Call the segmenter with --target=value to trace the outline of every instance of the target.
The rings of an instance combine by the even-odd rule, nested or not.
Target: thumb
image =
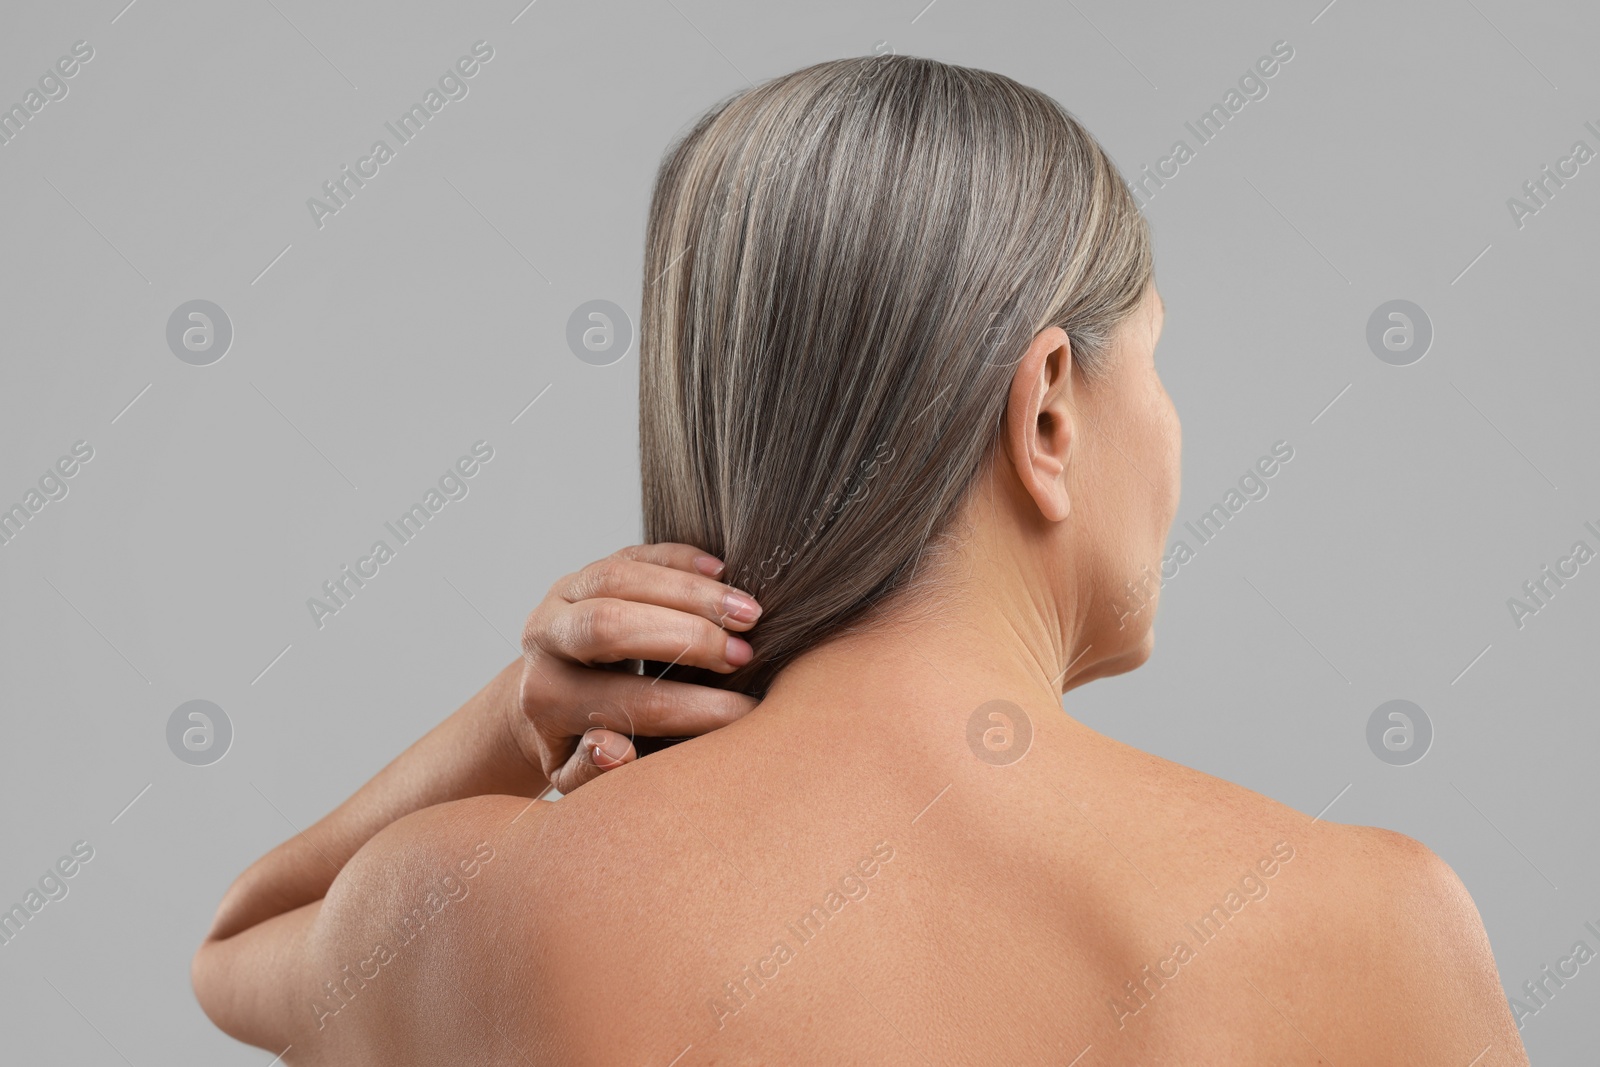
[[[638,757],[630,737],[601,727],[585,732],[566,763],[551,776],[551,784],[564,796],[608,771],[626,765]]]

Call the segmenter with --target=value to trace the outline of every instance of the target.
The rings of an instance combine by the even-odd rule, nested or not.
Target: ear
[[[1018,364],[1011,383],[1005,415],[1004,434],[1008,455],[1025,492],[1032,498],[1044,519],[1051,522],[1063,521],[1071,512],[1066,473],[1075,431],[1073,366],[1069,339],[1062,328],[1050,327],[1037,334]]]

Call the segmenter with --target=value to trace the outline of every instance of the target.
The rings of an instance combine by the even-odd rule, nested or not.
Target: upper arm
[[[333,1050],[352,1044],[404,1042],[409,1005],[418,979],[427,975],[427,964],[455,950],[481,925],[463,921],[472,909],[466,902],[487,883],[485,873],[506,863],[501,853],[511,821],[530,827],[544,815],[522,797],[484,796],[433,806],[400,818],[373,837],[344,865],[325,898],[272,917],[222,939],[208,938],[193,960],[192,981],[202,1008],[217,1026],[235,1038],[277,1053],[292,1043],[297,1051],[286,1060],[339,1061]]]

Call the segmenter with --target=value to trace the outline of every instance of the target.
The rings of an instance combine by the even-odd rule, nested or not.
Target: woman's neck
[[[778,675],[762,704],[763,714],[803,715],[808,731],[849,742],[875,737],[892,746],[932,729],[964,737],[968,718],[979,707],[993,700],[1011,701],[1031,716],[1041,713],[1052,720],[1066,720],[1060,709],[1060,694],[1073,683],[1083,657],[1077,623],[1072,614],[1014,582],[992,576],[979,583],[974,580],[945,584],[938,594],[925,594],[915,607],[881,614],[798,657]]]

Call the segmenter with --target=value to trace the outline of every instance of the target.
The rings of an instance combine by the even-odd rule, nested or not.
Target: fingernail
[[[708,555],[702,554],[693,558],[693,565],[703,574],[714,577],[720,574],[723,570],[725,565],[720,561]]]
[[[741,638],[730,635],[727,640],[727,647],[725,653],[725,660],[734,667],[742,666],[750,661],[753,657],[753,651],[749,643]]]
[[[626,751],[626,746],[621,738],[611,737],[602,738],[586,736],[584,740],[590,751],[591,762],[603,768],[618,764]],[[614,753],[606,749],[605,745],[607,741],[611,742],[612,748],[619,750]]]
[[[729,592],[723,597],[723,611],[726,616],[739,622],[754,622],[761,614],[761,607],[751,598],[741,593]]]

